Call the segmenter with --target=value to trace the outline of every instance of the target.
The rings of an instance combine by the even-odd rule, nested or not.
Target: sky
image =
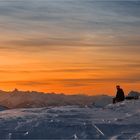
[[[135,90],[140,91],[140,10],[140,0],[80,0],[0,0],[0,78],[0,89],[5,90],[10,90],[16,88],[24,90],[34,90],[48,92],[53,92],[69,94],[86,94],[90,95],[103,94],[115,95],[115,86],[119,84],[123,87],[126,94],[131,90]]]

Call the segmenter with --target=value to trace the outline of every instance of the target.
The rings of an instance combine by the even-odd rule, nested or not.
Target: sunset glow
[[[23,90],[34,90],[39,91],[72,94],[88,94],[92,95],[101,94],[105,94],[114,95],[116,84],[120,84],[124,89],[126,93],[131,90],[135,90],[140,91],[140,7],[140,2],[131,0],[129,1],[116,1],[74,0],[25,0],[6,0],[4,1],[0,1],[0,78],[0,89],[5,90],[11,90],[15,88]]]

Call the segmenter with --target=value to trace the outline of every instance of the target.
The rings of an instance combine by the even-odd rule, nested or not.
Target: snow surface
[[[108,139],[112,140],[121,139],[131,139],[133,140],[140,139],[140,100],[133,100],[129,101],[125,101],[120,103],[114,104],[116,105],[110,104],[103,108],[87,108],[89,107],[82,108],[75,106],[71,106],[47,108],[43,108],[21,109],[14,109],[2,111],[0,113],[0,138],[3,139],[63,139],[61,140],[68,139]]]

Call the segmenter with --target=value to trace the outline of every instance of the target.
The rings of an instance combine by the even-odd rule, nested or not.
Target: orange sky
[[[90,59],[90,50],[88,51],[79,50],[75,52],[70,50],[67,52],[63,51],[59,52],[53,52],[48,54],[47,52],[37,53],[39,52],[34,52],[34,55],[31,55],[26,52],[5,52],[3,51],[0,56],[1,64],[0,77],[1,77],[0,81],[0,85],[2,89],[6,90],[10,90],[16,87],[23,90],[34,90],[48,92],[56,92],[60,93],[60,92],[72,94],[78,93],[83,94],[113,94],[115,91],[115,85],[118,84],[122,85],[127,92],[133,89],[135,90],[139,90],[139,81],[137,81],[137,76],[139,73],[139,69],[134,67],[135,68],[128,66],[132,63],[129,59],[124,62],[116,59],[111,63],[107,58],[107,54],[103,52],[98,52],[97,50],[99,56],[93,55]],[[105,56],[106,59],[104,60],[100,59]],[[113,62],[117,62],[114,64]]]
[[[115,85],[120,84],[124,89],[126,94],[131,90],[135,90],[140,91],[140,56],[139,58],[140,50],[140,44],[139,40],[140,36],[140,12],[139,7],[140,3],[130,2],[123,3],[119,2],[92,2],[76,0],[78,1],[70,0],[71,3],[59,0],[57,1],[51,0],[45,1],[40,1],[25,3],[24,0],[19,2],[14,1],[10,1],[0,2],[0,23],[1,27],[0,42],[0,86],[2,90],[11,90],[15,88],[22,90],[32,90],[48,92],[53,92],[71,94],[88,94],[92,95],[101,94],[107,94],[111,95],[115,94]]]

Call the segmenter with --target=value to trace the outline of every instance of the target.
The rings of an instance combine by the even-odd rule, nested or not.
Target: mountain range
[[[48,93],[33,91],[21,91],[17,89],[14,89],[16,90],[5,92],[7,91],[4,91],[0,90],[0,105],[11,109],[14,108],[35,108],[44,107],[48,107],[53,106],[51,107],[59,106],[76,105],[82,107],[88,106],[90,107],[94,106],[99,107],[107,106],[105,105],[112,103],[112,97],[107,95],[98,95],[94,96],[82,95],[68,95],[64,94]],[[133,91],[129,93],[131,94],[138,93]],[[140,96],[140,93],[139,94]]]

